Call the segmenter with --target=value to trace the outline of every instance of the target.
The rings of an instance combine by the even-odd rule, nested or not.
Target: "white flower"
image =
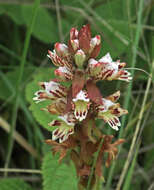
[[[86,92],[81,90],[76,96],[77,97],[73,99],[73,104],[72,106],[74,110],[74,114],[76,119],[80,121],[84,120],[86,118],[90,104],[90,100],[87,96],[87,93]]]
[[[60,143],[61,143],[68,139],[69,136],[74,133],[75,118],[74,120],[73,116],[74,117],[73,115],[69,113],[70,114],[66,114],[63,116],[59,116],[57,120],[52,121],[54,122],[49,123],[49,126],[53,126],[51,127],[57,126],[57,127],[52,133],[52,140],[57,140],[58,138]]]

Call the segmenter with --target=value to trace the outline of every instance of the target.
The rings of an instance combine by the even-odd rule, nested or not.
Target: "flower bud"
[[[90,49],[89,54],[90,52],[90,57],[93,58],[97,57],[100,51],[101,45],[101,39],[100,35],[99,35],[95,36],[95,37],[91,39],[90,44]]]
[[[71,43],[72,48],[74,51],[74,52],[78,50],[79,46],[79,40],[77,39],[72,40],[70,41]]]
[[[55,50],[58,56],[62,57],[66,57],[70,54],[69,53],[67,45],[60,43],[56,43],[54,49],[55,47]]]
[[[84,52],[80,49],[80,50],[77,51],[74,57],[75,58],[75,62],[78,67],[81,68],[82,68],[85,60],[86,60],[86,56]]]
[[[72,28],[70,31],[70,40],[73,40],[78,38],[78,30],[76,28]]]
[[[91,34],[90,29],[90,25],[86,24],[88,25],[83,26],[79,32],[79,36],[78,34],[79,39],[79,43],[80,49],[81,49],[86,53],[88,53],[90,48]]]

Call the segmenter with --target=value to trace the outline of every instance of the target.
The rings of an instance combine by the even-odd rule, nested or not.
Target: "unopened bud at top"
[[[78,39],[78,30],[76,28],[72,28],[70,31],[70,40]]]
[[[95,37],[91,39],[90,44],[90,49],[89,53],[91,58],[96,58],[98,55],[100,51],[101,45],[101,39],[100,35],[96,35]]]
[[[86,59],[86,55],[85,55],[84,51],[82,51],[81,49],[77,51],[74,57],[75,58],[75,62],[78,67],[81,68],[82,68],[84,63]]]

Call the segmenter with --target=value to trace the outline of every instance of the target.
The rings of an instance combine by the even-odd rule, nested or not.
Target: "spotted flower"
[[[88,64],[87,71],[90,77],[91,77],[97,81],[98,80],[110,80],[108,81],[115,80],[121,80],[129,82],[132,78],[130,75],[132,75],[127,71],[122,68],[127,64],[119,61],[119,60],[115,62],[112,59],[109,53],[107,53],[107,54],[97,61],[94,59],[89,59]]]
[[[120,130],[119,129],[118,127],[122,125],[121,124],[119,120],[119,117],[123,115],[128,113],[128,111],[122,108],[121,108],[119,103],[115,103],[118,99],[120,96],[120,91],[117,91],[117,92],[105,98],[102,98],[102,105],[100,105],[97,107],[98,111],[98,118],[102,119],[110,125],[110,127],[111,127],[116,130]]]
[[[83,26],[80,30],[73,28],[70,31],[70,36],[67,45],[63,43],[56,43],[53,50],[48,52],[48,56],[52,63],[56,66],[55,72],[56,79],[52,79],[52,81],[38,83],[43,88],[36,92],[33,99],[37,103],[47,100],[51,100],[48,106],[42,110],[46,111],[53,115],[57,115],[57,119],[49,123],[49,127],[53,128],[52,135],[52,140],[47,140],[46,143],[52,146],[53,153],[60,152],[60,161],[66,156],[67,152],[71,152],[71,160],[75,163],[77,174],[80,178],[79,185],[81,185],[81,189],[87,188],[88,179],[91,173],[92,164],[95,157],[94,155],[99,149],[101,140],[103,139],[103,143],[100,150],[94,173],[91,180],[90,189],[93,189],[93,185],[95,184],[97,177],[102,177],[102,157],[104,157],[104,153],[108,154],[106,164],[107,168],[116,157],[118,152],[117,146],[125,141],[120,139],[112,143],[113,136],[103,134],[103,127],[101,130],[96,126],[95,121],[97,119],[102,119],[112,128],[118,131],[121,124],[119,118],[121,116],[128,113],[127,110],[123,109],[117,101],[120,96],[120,90],[106,97],[103,96],[97,85],[97,81],[104,80],[112,81],[113,80],[122,80],[128,82],[132,79],[131,75],[125,68],[126,63],[118,61],[113,61],[109,53],[108,53],[99,60],[96,59],[101,49],[101,39],[100,35],[92,36],[89,24]],[[69,82],[67,87],[61,84],[61,82]]]
[[[90,103],[90,99],[88,97],[86,92],[81,90],[77,95],[76,98],[73,99],[73,103],[72,106],[74,110],[74,114],[77,120],[81,121],[85,119],[87,115]]]
[[[62,116],[59,116],[57,120],[55,120],[50,123],[49,122],[49,126],[53,126],[52,127],[56,126],[57,128],[53,131],[52,136],[52,140],[57,140],[58,138],[60,143],[68,139],[69,135],[73,134],[74,133],[74,129],[75,121],[72,115],[70,114],[66,114]]]
[[[36,101],[36,103],[40,103],[38,102],[43,101],[47,99],[53,100],[58,98],[65,97],[67,93],[67,88],[63,86],[56,82],[52,81],[48,82],[41,82],[39,83],[40,85],[44,90],[40,90],[35,93],[35,97],[32,99]]]

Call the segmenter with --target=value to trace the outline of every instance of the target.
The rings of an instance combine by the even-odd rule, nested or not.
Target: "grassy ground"
[[[59,41],[66,42],[68,38],[70,28],[75,26],[80,27],[90,21],[93,35],[100,34],[102,38],[102,49],[99,58],[109,51],[114,59],[120,59],[126,62],[133,76],[133,81],[127,85],[125,82],[100,82],[99,85],[104,96],[109,94],[117,90],[121,90],[122,96],[120,100],[124,108],[129,110],[129,114],[121,119],[122,125],[119,133],[115,133],[111,130],[107,130],[106,133],[110,134],[114,133],[117,137],[126,139],[126,143],[121,147],[118,158],[109,169],[104,169],[105,184],[99,189],[112,190],[110,189],[121,190],[154,190],[154,184],[154,119],[153,103],[154,97],[154,32],[154,1],[134,0],[57,0],[53,1],[43,0],[37,0],[33,1],[29,0],[20,1],[16,0],[0,0],[0,90],[0,178],[6,177],[8,179],[12,177],[22,179],[32,185],[33,189],[37,190],[41,189],[42,179],[40,171],[41,162],[42,158],[49,149],[44,143],[44,139],[51,137],[49,132],[39,126],[43,123],[35,121],[36,115],[40,113],[34,108],[29,109],[29,105],[32,101],[27,94],[27,88],[32,85],[31,81],[41,75],[43,78],[47,69],[53,67],[46,57],[47,49],[52,49],[55,42]],[[0,189],[5,190],[0,184]],[[10,170],[10,168],[16,168],[16,170]]]

